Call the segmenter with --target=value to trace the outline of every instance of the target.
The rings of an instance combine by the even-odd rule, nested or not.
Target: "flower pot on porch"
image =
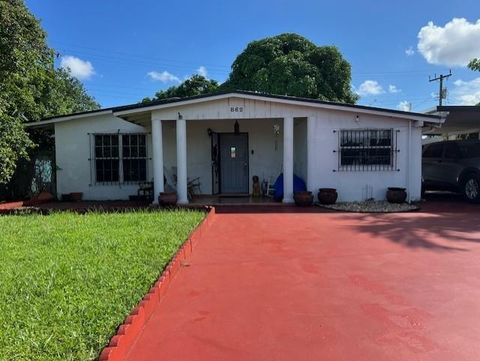
[[[336,189],[332,188],[320,188],[318,194],[318,199],[321,204],[333,204],[337,201],[338,195]]]
[[[407,197],[406,189],[405,188],[395,187],[389,187],[386,194],[387,201],[390,203],[404,203]]]
[[[171,206],[176,205],[177,201],[177,193],[175,192],[161,192],[158,198],[159,204],[163,206]]]
[[[299,206],[308,206],[312,205],[313,201],[313,196],[312,192],[306,191],[300,191],[298,192],[294,192],[294,200],[296,205]]]

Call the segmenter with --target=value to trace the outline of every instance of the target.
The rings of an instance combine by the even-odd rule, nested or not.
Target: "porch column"
[[[176,139],[177,161],[177,191],[178,197],[177,204],[188,204],[187,185],[187,151],[186,128],[186,121],[181,114],[179,114],[176,123]]]
[[[158,199],[159,193],[164,191],[164,183],[163,160],[163,140],[162,123],[161,119],[151,119],[152,127],[152,143],[153,171],[154,195],[153,204],[158,204]]]
[[[293,203],[293,146],[294,140],[293,136],[294,128],[294,120],[292,116],[288,116],[283,119],[284,134],[283,155],[283,176],[284,192],[283,203]]]
[[[307,190],[312,191],[313,193],[314,185],[314,144],[315,140],[314,135],[314,117],[308,117],[307,120]]]

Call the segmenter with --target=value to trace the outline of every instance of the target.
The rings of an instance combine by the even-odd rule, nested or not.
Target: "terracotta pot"
[[[312,205],[313,201],[313,196],[312,192],[306,191],[302,191],[300,192],[295,192],[294,195],[295,204],[298,206],[308,206]]]
[[[81,192],[72,192],[71,191],[70,196],[71,201],[77,202],[82,200],[83,196],[83,193]]]
[[[338,195],[336,189],[332,188],[320,188],[318,194],[318,199],[321,204],[333,204],[337,201]]]
[[[386,194],[387,201],[390,203],[404,203],[407,197],[406,189],[405,188],[395,187],[389,187]]]
[[[163,206],[171,206],[176,205],[177,201],[177,196],[176,192],[161,192],[158,198],[159,204]]]

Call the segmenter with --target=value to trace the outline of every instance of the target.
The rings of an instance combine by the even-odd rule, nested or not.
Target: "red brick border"
[[[133,344],[160,301],[162,300],[169,285],[182,264],[192,252],[195,245],[202,238],[214,219],[216,213],[215,208],[211,207],[206,217],[192,232],[176,253],[153,286],[150,290],[126,318],[123,324],[119,326],[116,334],[111,339],[108,345],[102,351],[99,357],[99,361],[120,361],[124,359]]]
[[[25,202],[21,201],[15,201],[17,202],[12,202],[0,203],[0,210],[9,210],[19,208],[23,206]]]

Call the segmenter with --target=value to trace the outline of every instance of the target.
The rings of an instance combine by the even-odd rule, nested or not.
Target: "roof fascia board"
[[[194,99],[179,100],[172,102],[167,102],[162,104],[158,104],[150,106],[140,107],[132,109],[128,109],[124,110],[114,111],[114,115],[120,116],[151,111],[174,107],[199,103],[212,101],[219,100],[226,98],[234,97],[234,94],[240,97],[240,94],[232,93],[222,94],[214,95],[210,97],[202,97]]]
[[[423,121],[427,119],[429,122],[438,123],[442,123],[442,119],[426,115],[407,113],[399,113],[374,109],[369,109],[357,107],[344,106],[335,104],[321,103],[310,102],[298,99],[287,99],[271,97],[266,96],[233,92],[194,99],[181,100],[169,103],[160,104],[127,110],[114,111],[114,115],[122,116],[126,115],[170,108],[174,107],[194,104],[203,102],[212,101],[235,97],[256,100],[292,105],[303,106],[314,108],[328,109],[342,111],[364,114],[380,115],[395,118],[408,120]]]
[[[101,115],[111,114],[114,112],[110,109],[106,110],[101,110],[94,112],[82,114],[75,114],[64,116],[54,118],[42,121],[33,122],[27,123],[24,125],[27,127],[32,127],[45,125],[62,122],[70,120],[80,119],[85,118]]]

